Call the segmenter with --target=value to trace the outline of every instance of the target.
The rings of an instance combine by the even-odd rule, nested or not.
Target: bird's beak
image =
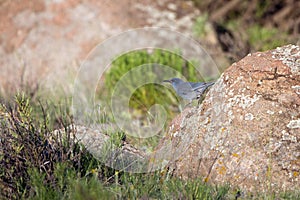
[[[171,83],[171,81],[169,80],[163,80],[163,82],[167,82]]]

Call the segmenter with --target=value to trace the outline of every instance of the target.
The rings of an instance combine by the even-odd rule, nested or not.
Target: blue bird
[[[186,100],[189,100],[191,104],[191,102],[196,99],[200,99],[201,97],[207,89],[215,83],[216,82],[186,82],[182,80],[179,78],[173,78],[169,80],[165,80],[162,82],[167,82],[171,83],[176,93],[181,97]]]

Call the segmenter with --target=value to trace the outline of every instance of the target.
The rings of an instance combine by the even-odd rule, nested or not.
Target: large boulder
[[[174,175],[186,179],[200,177],[209,182],[219,184],[228,183],[245,191],[257,192],[291,190],[300,188],[300,46],[289,45],[283,47],[279,47],[274,50],[250,54],[227,69],[208,93],[202,104],[198,107],[188,109],[175,119],[165,139],[161,141],[156,154],[156,162],[160,157],[165,159],[169,154],[169,168],[173,170]],[[171,143],[171,152],[166,148]],[[171,156],[176,155],[181,151],[179,156]]]
[[[145,172],[167,167],[173,175],[184,179],[197,178],[203,178],[204,181],[220,185],[227,183],[246,192],[275,192],[299,189],[300,185],[300,57],[300,47],[293,45],[289,45],[265,52],[250,54],[240,61],[234,64],[225,71],[208,93],[202,105],[194,107],[190,106],[174,119],[167,134],[161,141],[153,155],[149,155],[125,141],[121,141],[119,146],[110,150],[109,159],[103,160],[102,151],[110,137],[104,134],[108,127],[96,127],[97,132],[91,128],[77,126],[69,128],[75,132],[76,138],[96,157],[117,169],[134,172]],[[59,130],[55,133],[62,133],[66,130]]]

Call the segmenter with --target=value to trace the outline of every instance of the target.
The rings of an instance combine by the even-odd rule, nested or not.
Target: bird
[[[186,82],[179,78],[174,78],[167,80],[163,80],[163,82],[166,82],[171,83],[172,86],[177,94],[181,97],[186,100],[188,100],[190,101],[189,105],[193,100],[198,99],[199,99],[198,104],[200,103],[200,99],[201,97],[208,88],[214,84],[216,83],[214,82]]]

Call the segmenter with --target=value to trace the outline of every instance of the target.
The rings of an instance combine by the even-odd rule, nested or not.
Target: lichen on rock
[[[159,148],[171,142],[173,146],[179,146],[183,143],[190,142],[187,149],[178,157],[169,160],[169,168],[173,170],[174,175],[187,179],[201,177],[206,181],[218,184],[228,183],[245,191],[279,191],[300,188],[300,95],[299,91],[300,81],[300,47],[293,45],[288,45],[269,51],[250,54],[227,69],[208,93],[206,98],[200,106],[191,109],[187,112],[183,112],[179,117],[175,119],[166,138],[159,145],[157,152],[161,153]],[[180,140],[179,134],[191,140]],[[174,147],[169,150],[174,151]]]

